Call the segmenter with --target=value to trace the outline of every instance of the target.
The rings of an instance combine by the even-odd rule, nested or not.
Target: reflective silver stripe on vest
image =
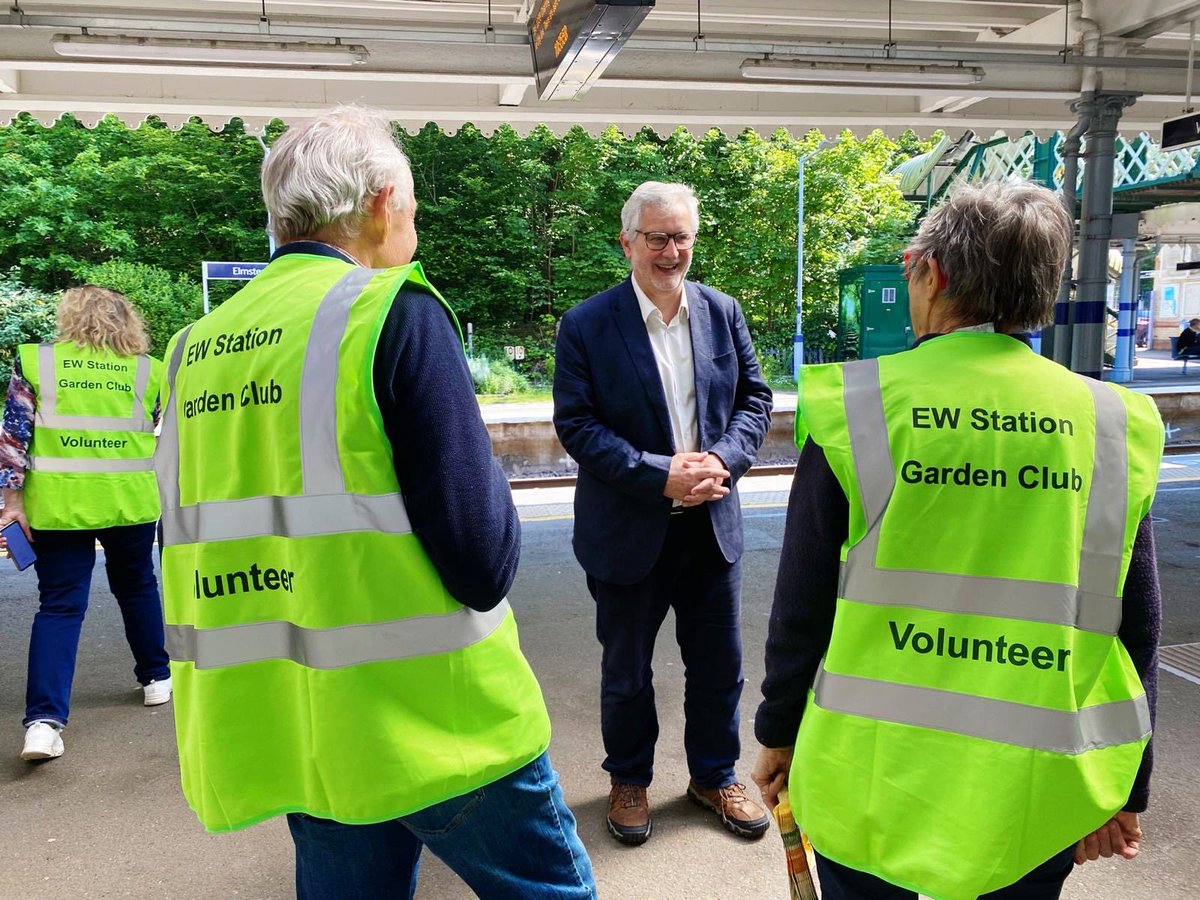
[[[988,615],[1068,626],[1115,636],[1121,621],[1121,600],[1117,594],[1128,498],[1124,403],[1111,387],[1086,378],[1096,403],[1095,470],[1090,488],[1079,567],[1079,586],[1045,582],[876,567],[882,518],[896,484],[876,359],[844,365],[844,402],[855,468],[867,527],[865,538],[849,549],[840,573],[839,596],[847,600],[880,605],[896,605],[956,613]]]
[[[137,357],[132,412],[131,417],[107,417],[58,414],[56,410],[57,402],[57,383],[55,377],[54,343],[43,343],[38,346],[39,374],[38,401],[35,413],[35,427],[97,431],[107,431],[153,433],[155,424],[145,416],[144,396],[149,384],[151,365],[149,358],[143,355]]]
[[[1089,489],[1079,577],[1079,590],[1088,592],[1089,596],[1114,595],[1119,588],[1126,528],[1128,493],[1127,411],[1124,402],[1113,387],[1091,378],[1079,376],[1092,393],[1095,407],[1096,429],[1092,480]],[[1112,596],[1113,634],[1118,630],[1121,614],[1120,597]]]
[[[193,323],[185,327],[179,335],[171,358],[168,362],[166,375],[169,392],[168,400],[162,412],[162,426],[154,457],[154,463],[159,490],[164,526],[167,515],[180,508],[178,414],[177,392],[175,388],[176,377]]]
[[[955,692],[830,673],[821,665],[814,682],[814,701],[822,709],[884,721],[939,730],[1007,744],[1065,754],[1078,754],[1101,748],[1137,742],[1149,736],[1151,729],[1146,696],[1088,707],[1075,711],[1057,710]]]
[[[171,536],[167,543],[178,544],[226,540],[257,536],[279,535],[294,538],[365,531],[407,535],[412,530],[402,498],[398,493],[381,495],[334,494],[324,495],[270,496],[220,501],[211,501],[163,511],[163,533]]]
[[[87,473],[121,473],[153,471],[154,463],[153,458],[117,459],[89,458],[73,458],[34,456],[27,458],[30,471],[64,473],[80,472]]]
[[[505,600],[488,612],[479,612],[466,608],[450,614],[421,616],[378,623],[353,625],[324,629],[307,629],[285,621],[271,621],[199,630],[189,625],[166,625],[166,648],[171,659],[178,662],[194,661],[196,668],[216,668],[273,659],[285,659],[313,669],[332,669],[373,662],[406,659],[456,651],[483,640],[502,624],[509,611],[509,603]]]
[[[397,534],[411,533],[411,526],[401,494],[366,495],[346,493],[337,441],[336,394],[338,351],[348,324],[351,307],[377,270],[355,268],[342,277],[326,294],[318,307],[305,351],[300,390],[300,435],[304,494],[292,496],[264,496],[181,505],[179,492],[178,433],[175,385],[188,333],[181,335],[168,366],[168,380],[171,387],[156,462],[162,497],[163,544],[168,545],[268,536],[303,537],[364,531]]]
[[[336,392],[333,388],[338,370],[338,357],[341,339],[347,328],[352,305],[375,274],[377,270],[356,268],[344,276],[327,292],[315,314],[303,364],[300,401],[301,461],[305,494],[343,493],[345,489],[337,442]],[[328,340],[328,336],[336,336],[336,340]]]

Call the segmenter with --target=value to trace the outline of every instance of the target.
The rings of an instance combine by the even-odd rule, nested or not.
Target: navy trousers
[[[894,885],[867,873],[852,869],[823,857],[817,852],[816,857],[817,872],[820,882],[822,900],[916,900],[918,895],[914,892]],[[980,900],[1058,900],[1065,882],[1073,869],[1074,847],[1070,847],[1036,868],[1011,885],[981,896]]]
[[[708,511],[702,506],[672,516],[663,550],[648,577],[632,585],[616,585],[588,577],[588,587],[596,602],[597,636],[603,648],[601,682],[601,730],[607,756],[602,767],[620,781],[647,787],[652,781],[655,743],[659,732],[653,683],[652,660],[656,638],[669,608],[675,611],[676,636],[685,668],[685,748],[690,774],[700,788],[723,787],[735,781],[734,767],[740,752],[738,707],[743,685],[740,627],[741,561],[730,564],[723,557],[715,539]]]
[[[64,727],[68,723],[71,691],[82,624],[88,604],[97,540],[104,549],[108,582],[122,613],[126,637],[134,658],[134,677],[143,685],[169,676],[169,660],[164,647],[163,615],[152,558],[155,523],[90,530],[67,531],[34,530],[40,608],[34,618],[29,649],[25,725],[41,720],[52,721]]]

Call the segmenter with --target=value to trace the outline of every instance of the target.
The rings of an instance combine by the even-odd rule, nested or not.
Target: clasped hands
[[[692,507],[708,501],[718,500],[729,494],[730,490],[723,482],[731,476],[722,460],[716,454],[705,452],[680,452],[672,456],[666,485],[662,493],[670,499],[680,501],[684,507]]]

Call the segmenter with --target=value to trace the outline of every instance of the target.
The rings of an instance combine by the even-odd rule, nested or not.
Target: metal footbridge
[[[906,161],[896,169],[905,198],[929,208],[937,204],[955,183],[1003,180],[1014,177],[1032,180],[1061,191],[1065,172],[1062,131],[1043,139],[1030,132],[1014,140],[1003,134],[983,140],[969,130],[956,140],[944,135],[932,150]],[[1113,164],[1113,212],[1140,212],[1163,204],[1200,200],[1200,147],[1164,151],[1148,133],[1142,132],[1131,138],[1117,136]],[[1082,196],[1086,160],[1081,160],[1076,185],[1077,196]]]

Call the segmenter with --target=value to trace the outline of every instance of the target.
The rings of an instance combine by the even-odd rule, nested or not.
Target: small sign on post
[[[206,315],[209,311],[209,304],[208,281],[213,280],[225,280],[248,281],[255,277],[268,265],[264,262],[245,262],[203,261],[202,266],[202,278],[203,310]]]
[[[515,354],[514,358],[518,361],[521,361],[525,359],[525,349],[523,345],[518,345],[514,347]]]
[[[511,345],[506,345],[504,349],[505,350],[505,354],[508,360],[512,361],[516,359],[516,347]]]
[[[1200,113],[1190,112],[1184,115],[1165,120],[1162,126],[1161,150],[1167,150],[1179,149],[1200,144]]]

